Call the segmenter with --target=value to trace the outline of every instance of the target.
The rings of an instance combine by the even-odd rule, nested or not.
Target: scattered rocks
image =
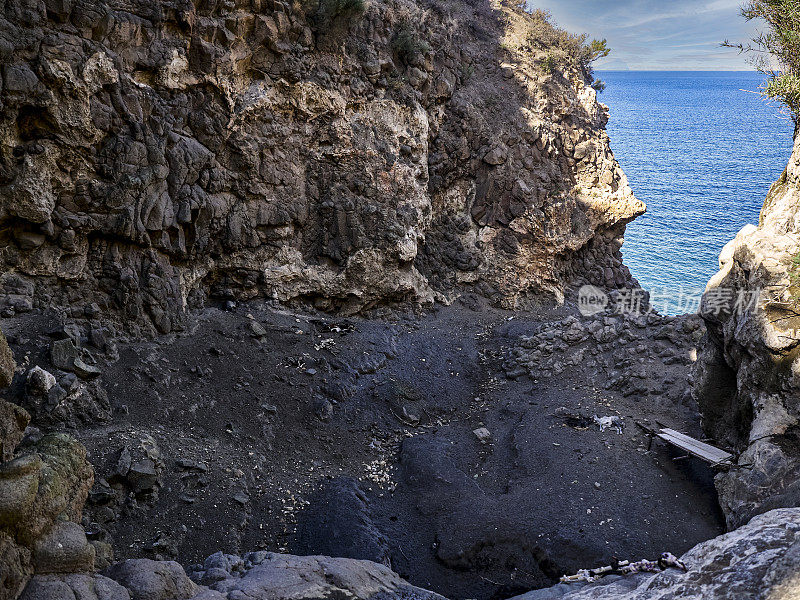
[[[642,323],[620,316],[601,315],[582,319],[572,316],[558,323],[543,324],[538,331],[519,336],[515,346],[510,349],[502,365],[507,377],[514,379],[527,375],[534,379],[556,377],[571,368],[594,372],[592,380],[606,389],[619,391],[625,396],[663,396],[677,404],[685,402],[687,388],[677,376],[691,361],[691,356],[697,341],[696,331],[703,328],[698,317],[663,317],[651,315]]]
[[[110,483],[122,483],[135,495],[154,496],[162,485],[161,478],[164,467],[164,463],[157,442],[150,435],[144,434],[135,441],[125,446],[118,452],[112,474],[108,479]]]

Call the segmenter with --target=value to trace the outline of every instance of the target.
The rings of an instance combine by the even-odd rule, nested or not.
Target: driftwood
[[[673,460],[681,460],[691,456],[698,458],[708,463],[715,468],[726,469],[734,466],[736,458],[733,454],[670,428],[662,427],[656,430],[648,427],[640,422],[635,423],[646,432],[651,439],[647,450],[651,449],[653,439],[658,438],[687,453],[688,456],[677,457]]]
[[[728,467],[733,465],[734,455],[730,453],[695,439],[672,429],[664,428],[659,431],[656,436],[665,441],[689,454],[707,462],[714,467]]]
[[[608,575],[629,575],[648,572],[655,573],[671,568],[676,568],[687,572],[686,564],[670,553],[666,552],[661,555],[657,562],[644,559],[636,562],[624,561],[616,561],[611,565],[594,569],[583,569],[574,575],[566,576],[562,576],[560,580],[563,583],[590,582],[596,581]]]

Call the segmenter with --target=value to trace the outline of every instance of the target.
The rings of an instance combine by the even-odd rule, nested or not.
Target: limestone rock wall
[[[593,279],[618,287],[629,282],[617,252],[624,224],[643,211],[612,154],[604,127],[608,116],[582,73],[567,67],[547,74],[539,62],[546,50],[525,37],[527,16],[517,9],[475,1],[370,0],[363,14],[335,16],[335,2],[310,3],[275,0],[5,0],[0,11],[0,312],[6,315],[52,305],[69,307],[73,318],[101,310],[137,327],[167,332],[179,326],[184,309],[208,300],[264,297],[311,302],[321,309],[352,312],[390,301],[446,299],[457,288],[468,285],[506,307],[517,305],[528,293],[561,292],[565,276],[600,269]],[[594,240],[606,240],[575,262],[570,258]]]
[[[800,143],[796,143],[795,150],[785,173],[770,191],[763,208],[758,227],[748,225],[723,250],[720,260],[720,271],[708,284],[700,312],[709,328],[694,373],[694,392],[700,406],[708,433],[740,454],[735,468],[718,476],[717,485],[729,527],[738,527],[754,516],[774,508],[800,506],[800,327],[800,165]]]

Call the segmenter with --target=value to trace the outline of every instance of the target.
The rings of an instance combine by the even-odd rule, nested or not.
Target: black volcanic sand
[[[648,438],[634,421],[658,422],[700,437],[699,417],[690,403],[665,396],[622,395],[605,389],[598,375],[577,365],[550,379],[507,379],[501,366],[509,347],[527,332],[575,313],[565,307],[534,314],[470,308],[461,303],[419,315],[391,313],[368,320],[296,312],[252,302],[228,312],[210,308],[192,317],[186,332],[149,342],[119,343],[120,360],[104,367],[102,377],[114,410],[113,422],[77,431],[101,477],[109,475],[122,447],[144,432],[157,441],[165,466],[158,496],[129,501],[114,520],[100,493],[87,508],[87,527],[111,533],[117,559],[142,556],[176,559],[188,565],[220,550],[232,554],[259,549],[371,559],[388,564],[411,583],[456,598],[501,598],[549,584],[565,573],[619,559],[657,558],[664,550],[678,554],[724,531],[710,470],[693,459],[674,460],[679,454],[658,442],[647,452]],[[53,325],[42,316],[3,322],[16,353],[52,371],[35,331]],[[625,432],[602,431],[590,420],[594,414],[623,416]],[[484,426],[493,438],[483,445],[472,431]],[[264,327],[266,335],[257,339],[250,315]],[[688,365],[669,367],[685,382]]]

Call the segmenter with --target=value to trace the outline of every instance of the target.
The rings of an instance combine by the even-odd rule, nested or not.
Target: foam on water
[[[764,78],[756,72],[602,72],[597,75],[608,84],[600,99],[612,108],[608,129],[613,149],[636,195],[648,204],[648,213],[629,225],[623,252],[626,263],[643,287],[651,291],[656,308],[662,313],[675,314],[696,311],[699,296],[709,279],[718,269],[718,256],[723,246],[747,223],[756,224],[767,190],[783,171],[791,154],[793,125],[787,116],[780,114],[777,107],[766,104],[756,92]]]

